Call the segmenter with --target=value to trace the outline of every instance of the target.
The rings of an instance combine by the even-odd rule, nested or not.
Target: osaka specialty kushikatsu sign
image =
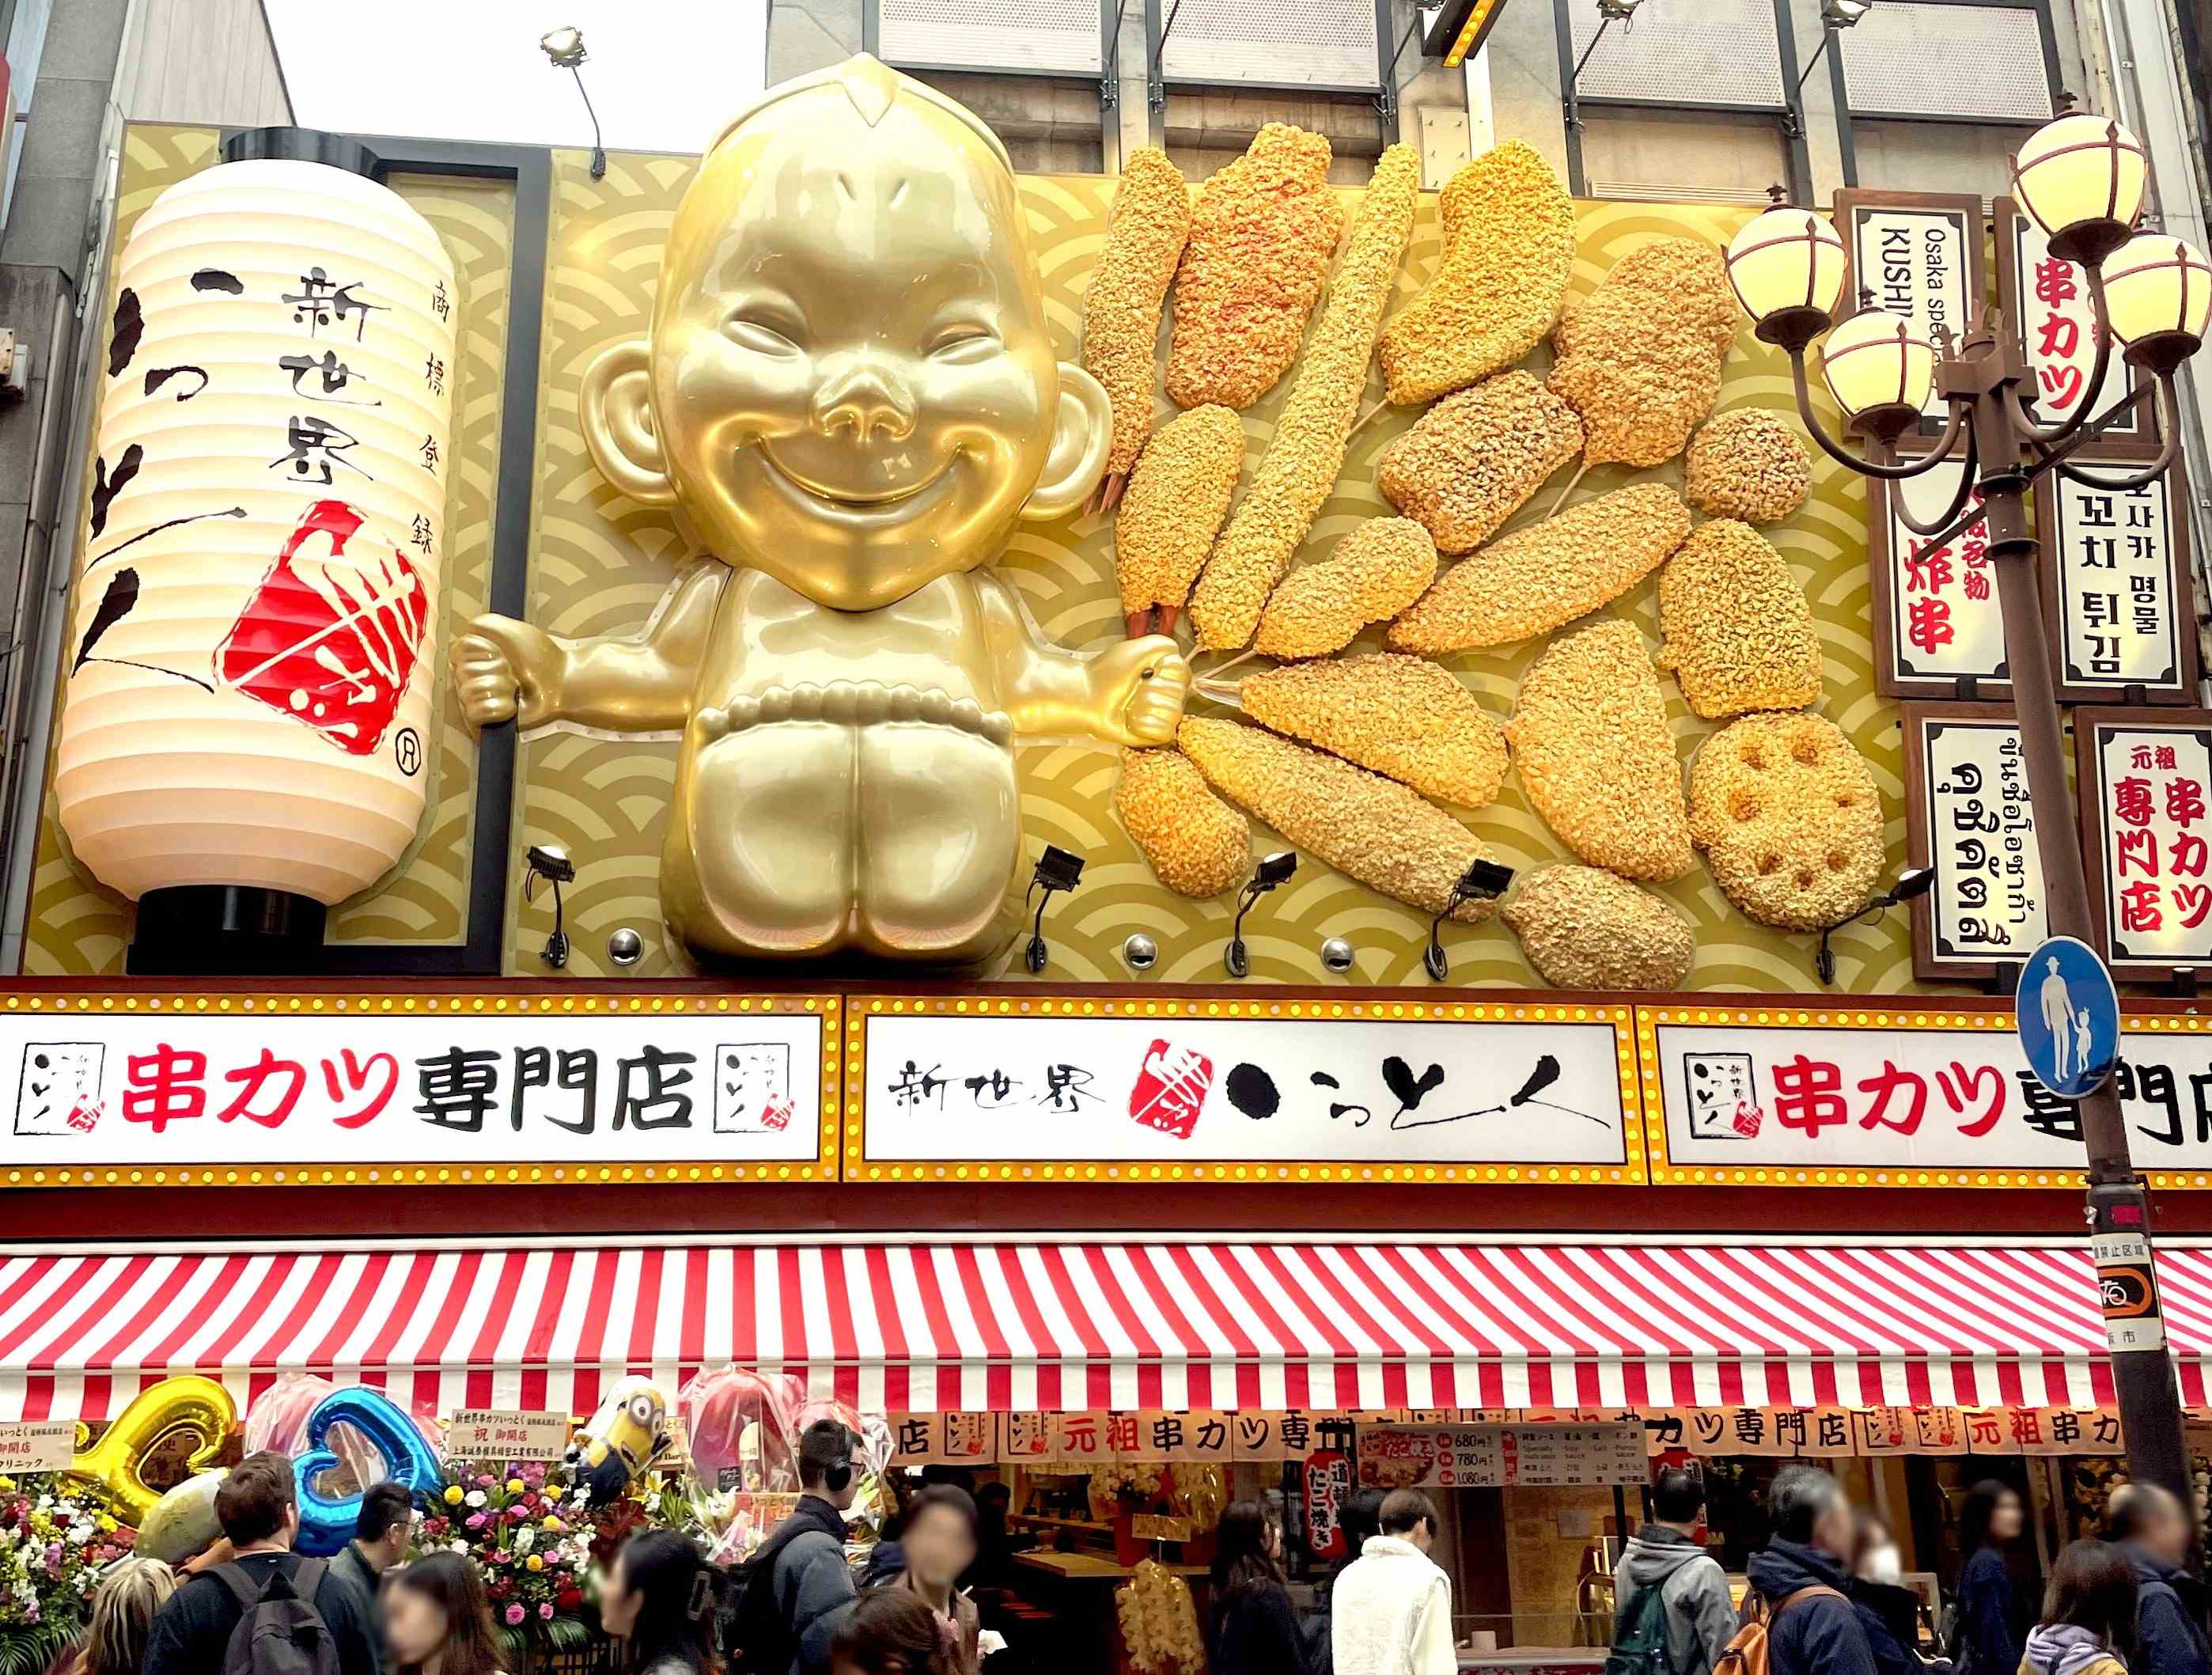
[[[1653,1006],[1637,1008],[1651,1179],[1658,1184],[1727,1183],[1778,1185],[2062,1185],[2078,1180],[2085,1159],[2078,1106],[2044,1089],[2018,1045],[2009,1010],[1729,1008]],[[2212,1019],[2165,1013],[2125,1017],[2114,1085],[2120,1097],[2137,1164],[2161,1185],[2208,1185],[2212,1165]]]
[[[847,1022],[846,1179],[1069,1178],[1150,1182],[1235,1179],[1627,1181],[1641,1179],[1631,1008],[1621,1005],[1386,1002],[1321,999],[939,998],[870,996],[852,1000]]]
[[[1960,340],[1978,323],[1984,295],[1982,213],[1979,200],[1971,196],[1898,193],[1848,189],[1835,194],[1836,215],[1845,238],[1851,266],[1844,285],[1845,311],[1869,306],[1910,317],[1932,343],[1943,335]],[[1947,410],[1944,399],[1931,389],[1924,407],[1923,429],[1939,426]]]
[[[836,1083],[823,1078],[823,1045],[835,1046],[837,1001],[813,996],[342,993],[100,993],[90,989],[0,998],[0,1185],[372,1185],[376,1183],[807,1179],[835,1173]]]

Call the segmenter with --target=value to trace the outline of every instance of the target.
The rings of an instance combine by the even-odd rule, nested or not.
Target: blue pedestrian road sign
[[[2018,1040],[2035,1075],[2053,1094],[2075,1100],[2096,1090],[2109,1078],[2116,1063],[2119,1042],[2119,1000],[2111,973],[2094,950],[2075,937],[2056,936],[2045,940],[2028,958],[2021,971],[2015,998]]]

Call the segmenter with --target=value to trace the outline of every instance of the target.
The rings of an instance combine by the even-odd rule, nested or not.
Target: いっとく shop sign
[[[72,988],[0,998],[0,1182],[11,1185],[376,1184],[818,1179],[835,1173],[836,1081],[823,1063],[824,1045],[835,1051],[837,1001],[817,996],[339,993],[106,993]]]
[[[1631,1008],[1626,1005],[1325,999],[854,996],[847,1009],[845,1179],[1068,1179],[1136,1182],[1243,1179],[1643,1182]]]

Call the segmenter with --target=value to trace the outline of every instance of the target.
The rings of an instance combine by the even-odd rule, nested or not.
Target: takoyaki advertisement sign
[[[836,1166],[823,1121],[836,1118],[836,1085],[823,1089],[823,1045],[834,1042],[836,1002],[819,997],[692,997],[602,1002],[594,997],[220,996],[9,996],[0,1014],[0,1181],[9,1185],[376,1184],[580,1180],[768,1180],[814,1178]]]

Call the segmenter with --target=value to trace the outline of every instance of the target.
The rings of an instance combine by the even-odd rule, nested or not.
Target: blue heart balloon
[[[337,1455],[324,1444],[331,1425],[349,1424],[367,1437],[382,1457],[388,1477],[404,1485],[418,1499],[434,1495],[443,1483],[443,1466],[436,1453],[409,1414],[380,1392],[362,1386],[333,1391],[312,1410],[306,1428],[307,1450],[293,1462],[300,1523],[295,1550],[309,1556],[330,1556],[341,1552],[356,1534],[363,1496],[359,1493],[335,1500],[319,1495],[313,1485],[321,1474],[342,1464]]]

